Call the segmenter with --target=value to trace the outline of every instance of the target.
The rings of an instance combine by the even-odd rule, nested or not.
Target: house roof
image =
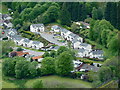
[[[92,55],[96,55],[103,54],[103,51],[101,50],[95,50],[91,52],[94,54]]]
[[[13,40],[21,41],[23,38],[24,40],[24,38],[17,36],[13,37],[15,39]]]
[[[94,66],[86,64],[85,64],[80,68],[82,69],[91,70],[95,72],[97,72],[99,69],[99,67]]]
[[[31,41],[29,39],[25,38],[24,38],[23,42],[25,42],[29,43]]]
[[[40,44],[42,42],[37,41],[33,41],[32,44]]]
[[[86,47],[90,45],[90,44],[85,43],[81,43],[80,45]]]
[[[36,56],[31,58],[35,60],[36,59],[39,59],[43,57],[41,56]]]
[[[86,50],[82,48],[79,49],[75,48],[74,50],[78,51],[78,53],[84,53]]]
[[[14,51],[10,53],[16,53],[18,55],[16,56],[21,56],[26,54],[30,54],[28,52],[18,51]]]
[[[32,24],[33,27],[39,27],[44,26],[44,24]]]
[[[69,30],[62,28],[61,31],[65,33],[69,32]]]
[[[57,29],[62,29],[57,25],[55,25],[50,28]]]

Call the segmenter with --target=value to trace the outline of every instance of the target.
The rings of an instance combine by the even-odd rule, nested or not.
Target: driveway
[[[65,46],[65,43],[60,42],[53,38],[54,36],[55,35],[51,34],[43,32],[44,33],[40,33],[41,36],[48,41],[59,46]]]
[[[45,52],[40,52],[27,49],[24,49],[23,53],[24,52],[29,52],[30,55],[38,56],[42,56],[44,53]]]

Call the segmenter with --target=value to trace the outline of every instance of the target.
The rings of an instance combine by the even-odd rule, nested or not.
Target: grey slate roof
[[[24,38],[17,36],[13,38],[15,39],[13,40],[21,41],[23,38],[24,40]]]
[[[31,42],[34,44],[38,44],[38,45],[42,42],[35,41]]]
[[[82,69],[91,70],[95,72],[97,72],[99,69],[99,67],[94,66],[86,64],[85,64],[80,68]]]
[[[27,43],[31,42],[30,41],[30,40],[26,38],[25,37],[23,41]]]
[[[51,27],[54,29],[62,29],[57,25],[55,25]]]
[[[84,53],[85,51],[86,50],[81,48],[79,49],[75,48],[74,50],[78,51],[78,53]]]
[[[69,30],[62,28],[61,31],[65,33],[67,33]]]
[[[44,26],[44,24],[32,24],[33,27],[39,27]]]
[[[103,54],[103,51],[101,50],[95,50],[91,52],[94,54],[92,55],[96,55]]]
[[[86,47],[90,44],[85,43],[81,43],[80,45]]]

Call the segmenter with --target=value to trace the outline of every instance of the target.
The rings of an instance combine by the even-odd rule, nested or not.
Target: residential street
[[[25,49],[24,52],[29,52],[30,55],[38,56],[42,56],[44,53],[45,52],[40,52],[27,49]]]
[[[41,36],[48,41],[55,44],[59,46],[65,46],[65,43],[60,42],[53,38],[54,35],[53,34],[49,34],[44,32],[39,34],[41,35]]]

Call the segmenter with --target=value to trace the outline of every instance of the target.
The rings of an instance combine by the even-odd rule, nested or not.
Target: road
[[[48,41],[59,46],[65,46],[65,43],[60,42],[53,38],[54,35],[52,34],[47,33],[43,32],[44,33],[40,33],[41,36]]]

